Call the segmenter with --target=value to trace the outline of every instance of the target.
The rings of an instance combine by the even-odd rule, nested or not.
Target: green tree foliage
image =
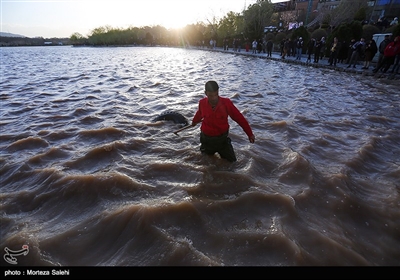
[[[350,33],[352,38],[358,40],[362,37],[363,33],[363,30],[361,22],[357,21],[354,21],[349,24],[350,29],[351,33]]]
[[[274,43],[275,39],[274,41],[275,37],[275,34],[273,33],[267,33],[265,36],[265,38],[268,42],[268,40],[272,40]]]
[[[243,18],[239,13],[235,13],[231,11],[219,21],[218,26],[218,31],[220,35],[219,37],[224,38],[231,38],[236,37],[242,34],[243,30]]]
[[[379,28],[373,25],[369,25],[363,25],[362,27],[363,31],[362,36],[366,41],[368,41],[372,39],[374,34],[380,33],[380,32]]]
[[[345,23],[338,26],[338,27],[334,29],[330,36],[329,35],[327,41],[329,45],[332,43],[334,38],[337,37],[340,43],[341,42],[346,42],[346,44],[352,40],[350,39],[353,39],[352,31],[350,25],[347,23]]]
[[[280,33],[277,33],[274,40],[274,44],[280,44],[281,41],[287,38],[286,33],[282,32],[278,32]]]
[[[363,21],[366,19],[366,8],[365,6],[361,6],[359,10],[356,12],[354,16],[354,20],[362,22]]]
[[[148,45],[150,45],[154,44],[154,39],[151,33],[150,32],[146,32],[144,43]]]
[[[76,45],[82,45],[86,44],[87,40],[83,35],[77,32],[76,32],[72,34],[69,39],[70,39],[71,44]]]
[[[333,42],[333,38],[336,37],[341,41],[345,41],[349,42],[352,38],[357,40],[364,36],[363,31],[363,27],[359,21],[354,21],[351,23],[344,23],[340,24],[337,28],[335,28],[329,37]],[[367,39],[366,37],[363,38]]]
[[[400,24],[397,24],[397,25],[393,27],[392,35],[393,34],[395,36],[400,36]]]
[[[294,40],[300,37],[302,38],[304,43],[303,44],[303,51],[307,49],[307,45],[308,43],[311,39],[311,35],[310,34],[304,26],[300,26],[300,27],[294,30],[291,36],[292,40]]]
[[[194,24],[188,25],[182,30],[180,38],[180,44],[185,46],[189,45],[190,46],[192,45],[199,46],[201,45],[204,39],[204,35],[202,31],[204,29],[202,25],[198,23],[199,24]]]
[[[316,30],[312,32],[311,37],[312,38],[316,38],[314,39],[319,40],[323,37],[327,38],[327,33],[325,29],[323,29],[319,28],[321,29],[316,29]]]
[[[306,42],[309,40],[309,36],[310,36],[307,30],[304,26],[300,26],[300,27],[294,30],[291,37],[293,39],[297,39],[298,37],[302,37],[305,43]]]
[[[93,29],[91,32],[91,34],[88,39],[90,44],[97,45],[104,45],[106,41],[105,40],[106,28],[104,27],[100,27]]]
[[[158,25],[151,28],[151,33],[154,38],[153,37],[154,43],[155,43],[159,45],[166,45],[168,40],[168,35],[167,37],[168,32],[166,28],[162,26]]]
[[[272,4],[268,1],[264,0],[259,0],[254,4],[249,6],[247,10],[244,11],[244,32],[246,37],[251,38],[259,38],[262,36],[264,29],[270,22],[273,12],[273,8]]]
[[[366,10],[368,4],[366,0],[341,0],[337,8],[333,9],[330,13],[330,25],[333,26],[337,26],[341,24],[342,23],[347,23],[351,22],[355,19],[355,15],[358,13],[357,18],[361,17],[361,21],[365,19],[365,8]]]
[[[400,36],[400,24],[396,24],[398,25],[392,26],[390,27],[385,30],[385,33],[392,33],[392,37],[395,38],[396,36]]]

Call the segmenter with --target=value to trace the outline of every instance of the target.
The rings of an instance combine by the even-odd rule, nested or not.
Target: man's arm
[[[202,117],[201,110],[200,102],[199,101],[198,109],[195,114],[192,120],[192,124],[190,125],[194,126],[201,122],[202,121]]]
[[[254,143],[255,141],[255,137],[249,124],[247,120],[243,115],[237,108],[230,99],[227,103],[228,113],[231,118],[240,125],[248,137],[250,143]]]

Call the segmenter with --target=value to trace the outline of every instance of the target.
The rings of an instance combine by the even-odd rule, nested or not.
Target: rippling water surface
[[[1,206],[1,249],[20,250],[24,244],[29,246],[29,254],[17,257],[19,265],[104,266],[160,266],[173,265],[206,266],[316,266],[400,265],[400,97],[398,81],[385,81],[363,76],[273,61],[255,57],[188,49],[131,47],[121,48],[19,47],[1,49],[1,134],[0,138]],[[171,121],[152,122],[153,118],[165,111],[176,111],[191,120],[204,93],[204,83],[211,78],[219,83],[221,96],[230,97],[252,126],[257,141],[251,145],[239,126],[230,119],[230,133],[238,161],[231,163],[217,157],[202,156],[199,150],[199,126],[173,134],[180,126]]]

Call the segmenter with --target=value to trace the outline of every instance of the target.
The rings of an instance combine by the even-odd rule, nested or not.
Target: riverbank
[[[301,60],[296,60],[296,57],[292,56],[282,59],[280,54],[276,52],[272,52],[272,57],[268,57],[266,53],[259,53],[253,54],[251,51],[247,52],[244,49],[239,52],[233,51],[232,49],[226,50],[217,47],[212,49],[210,48],[197,48],[203,50],[213,51],[226,53],[230,53],[240,55],[244,55],[251,56],[293,64],[298,64],[310,67],[321,68],[329,69],[341,72],[345,72],[353,74],[357,74],[365,76],[369,76],[380,79],[391,80],[400,80],[400,73],[391,73],[393,66],[390,67],[387,73],[380,72],[378,73],[373,73],[373,70],[376,64],[372,64],[368,69],[361,69],[363,66],[363,61],[359,61],[356,68],[351,67],[347,69],[348,63],[340,63],[338,62],[336,66],[330,66],[328,62],[328,58],[326,57],[319,60],[319,63],[306,62],[307,58],[307,54],[303,54]]]

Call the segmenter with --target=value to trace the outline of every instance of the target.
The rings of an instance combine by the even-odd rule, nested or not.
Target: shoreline
[[[328,58],[324,57],[320,59],[320,63],[307,62],[300,60],[296,60],[296,58],[292,56],[282,59],[280,55],[276,52],[272,52],[272,57],[267,57],[267,53],[258,53],[254,54],[250,52],[242,51],[225,50],[217,47],[212,49],[207,47],[201,48],[197,47],[194,49],[234,54],[250,56],[273,60],[287,63],[313,67],[317,68],[321,68],[333,70],[341,72],[345,72],[355,74],[359,74],[363,76],[373,77],[379,79],[383,79],[388,81],[400,79],[400,73],[390,73],[394,65],[391,65],[387,73],[379,72],[374,74],[371,70],[375,67],[376,63],[371,63],[369,69],[361,69],[363,66],[363,61],[357,61],[357,68],[352,68],[354,67],[347,68],[348,64],[346,63],[339,63],[335,66],[330,66],[328,63]],[[302,59],[307,59],[307,54],[302,54]]]

